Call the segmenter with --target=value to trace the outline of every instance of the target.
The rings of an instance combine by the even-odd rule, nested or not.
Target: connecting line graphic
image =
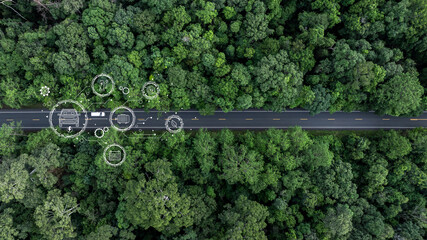
[[[132,136],[128,136],[127,134],[123,133],[122,132],[123,137],[124,135],[125,137],[130,139],[131,138],[162,138],[165,134],[167,132],[164,132],[160,135],[159,135],[156,133],[151,134],[141,133],[132,133]],[[152,131],[154,131],[153,129]]]
[[[103,102],[99,102],[91,103],[88,107],[89,110],[91,106],[96,104],[103,105],[104,105],[108,102],[114,100],[112,99],[108,99],[107,101]]]
[[[83,91],[82,89],[77,95],[75,99],[76,99],[80,96],[81,92],[82,94],[83,92],[87,87],[86,85],[84,89],[83,87]]]

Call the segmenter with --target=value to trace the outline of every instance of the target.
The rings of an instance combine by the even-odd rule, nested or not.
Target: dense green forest
[[[235,109],[261,108],[278,111],[298,107],[308,109],[314,114],[323,111],[376,110],[379,114],[404,115],[415,115],[427,109],[427,98],[424,90],[427,85],[426,51],[427,47],[427,0],[386,1],[382,0],[318,0],[314,1],[280,0],[193,0],[89,0],[0,0],[0,97],[3,105],[16,108],[74,98],[90,84],[91,78],[100,73],[110,74],[118,85],[131,88],[131,94],[124,96],[117,90],[108,108],[128,100],[141,100],[140,89],[146,81],[153,80],[160,84],[161,100],[148,102],[132,101],[130,107],[144,107],[152,109],[197,109],[204,113],[209,113],[218,108],[227,111]],[[79,100],[96,102],[98,97],[90,93],[90,86],[86,94],[79,95]],[[39,89],[46,84],[51,90],[49,97],[40,96]]]
[[[126,138],[111,129],[104,139],[124,145],[129,156],[120,167],[115,168],[107,165],[102,159],[102,147],[96,142],[59,138],[50,129],[26,135],[4,124],[0,131],[0,239],[107,239],[164,239],[187,240],[212,239],[322,239],[326,240],[347,239],[361,240],[378,239],[421,240],[427,238],[427,129],[417,129],[403,132],[385,131],[333,135],[328,132],[312,134],[301,129],[235,132],[224,130],[217,132],[198,131],[191,133],[168,134],[160,138]],[[89,140],[96,137],[87,135]]]
[[[51,107],[60,100],[72,99],[89,108],[112,108],[126,103],[127,107],[163,110],[196,109],[207,115],[220,108],[225,112],[252,108],[279,111],[294,108],[308,109],[313,115],[323,111],[369,111],[397,116],[414,116],[427,109],[427,0],[318,0],[312,1],[278,0],[0,0],[0,108]],[[60,138],[50,129],[34,132],[23,132],[13,124],[0,126],[0,239],[97,240],[119,239],[214,240],[272,239],[277,240],[372,240],[376,239],[427,240],[427,130],[349,132],[305,131],[298,127],[287,130],[245,131],[211,131],[203,130],[173,134],[167,132],[149,136],[141,132],[120,133],[112,129],[100,140],[88,132],[75,139]],[[91,80],[100,73],[111,75],[117,87],[129,88],[129,95],[115,90],[107,101],[92,93]],[[107,165],[102,156],[105,146],[113,143],[123,145],[127,154],[126,161],[118,167]],[[141,90],[148,81],[156,81],[161,91],[155,100],[143,98]],[[49,94],[40,95],[40,88],[49,87]]]

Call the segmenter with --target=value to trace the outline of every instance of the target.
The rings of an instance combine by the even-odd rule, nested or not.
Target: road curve
[[[134,109],[135,117],[135,125],[131,130],[160,130],[165,129],[165,119],[171,115],[178,115],[183,119],[184,125],[184,129],[192,130],[201,128],[212,129],[220,129],[224,128],[235,129],[264,129],[273,128],[284,129],[295,126],[300,126],[304,129],[332,129],[336,130],[355,129],[408,129],[420,127],[427,127],[427,110],[420,117],[403,117],[379,116],[372,112],[338,112],[331,114],[328,112],[322,112],[316,116],[311,116],[308,111],[300,110],[291,110],[284,112],[275,112],[260,110],[234,111],[226,113],[217,110],[214,115],[204,116],[200,115],[198,111],[191,110],[175,112],[167,112],[153,111],[147,112],[142,109]],[[46,109],[33,109],[29,110],[0,110],[0,125],[12,122],[21,122],[21,128],[25,130],[39,130],[49,127],[49,115],[50,111]],[[87,130],[92,130],[104,127],[111,127],[108,118],[110,114],[110,110],[99,110],[96,112],[104,112],[106,116],[92,116],[90,111],[87,115]],[[81,122],[85,122],[83,116]]]

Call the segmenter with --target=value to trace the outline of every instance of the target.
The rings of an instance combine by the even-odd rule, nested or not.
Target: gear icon
[[[41,95],[45,97],[49,95],[50,91],[50,88],[46,86],[42,86],[44,87],[41,87],[40,92]]]

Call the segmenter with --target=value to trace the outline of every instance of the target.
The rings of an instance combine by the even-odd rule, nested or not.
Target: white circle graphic
[[[115,85],[113,78],[109,75],[103,73],[96,76],[92,79],[91,86],[93,93],[100,97],[105,97],[109,96],[113,92]],[[112,84],[110,91],[104,94],[102,94],[96,91],[95,88],[95,81],[100,77],[104,77],[108,78],[111,82],[111,86]]]
[[[86,111],[83,106],[79,102],[72,100],[63,100],[59,102],[52,108],[52,109],[49,114],[49,121],[50,127],[54,132],[56,134],[61,137],[68,138],[74,138],[80,136],[85,130],[87,126],[88,120],[87,112]],[[74,134],[70,135],[66,135],[58,132],[56,128],[54,126],[52,119],[53,119],[53,115],[56,109],[61,105],[67,103],[71,103],[79,106],[79,107],[82,111],[84,115],[84,120],[85,120],[82,128],[80,131]],[[75,109],[72,109],[76,112],[78,112],[74,110]],[[77,124],[78,126],[78,121]]]
[[[103,156],[105,162],[109,165],[113,167],[117,167],[121,165],[126,159],[126,153],[125,149],[121,146],[117,144],[113,144],[109,145],[104,149]],[[117,153],[118,151],[110,151],[108,155],[108,160],[107,157],[107,151],[112,147],[116,147],[120,148],[120,149],[123,154],[123,155]],[[116,155],[120,155],[120,159],[121,160],[117,163],[111,163],[111,161],[116,160],[118,159],[112,159],[115,157],[119,157],[119,156]],[[111,153],[113,152],[113,154]]]
[[[149,100],[153,100],[153,99],[157,98],[160,92],[160,89],[157,83],[150,81],[144,84],[142,89],[142,93],[145,98]]]
[[[174,134],[179,132],[183,129],[184,125],[183,119],[177,115],[171,115],[166,119],[165,126],[166,128],[169,132]]]
[[[114,109],[114,110],[110,112],[109,120],[111,127],[115,128],[117,131],[121,131],[122,132],[130,130],[135,124],[136,120],[136,118],[135,114],[132,109],[129,108],[125,106],[120,106]],[[132,121],[130,121],[130,125],[128,127],[124,128],[120,128],[116,126],[113,122],[113,117],[115,112],[119,110],[122,109],[126,110],[131,113],[132,117]]]
[[[104,130],[100,128],[97,128],[94,133],[95,137],[100,138],[102,138],[104,135]],[[100,135],[96,134],[99,133],[100,133]]]

